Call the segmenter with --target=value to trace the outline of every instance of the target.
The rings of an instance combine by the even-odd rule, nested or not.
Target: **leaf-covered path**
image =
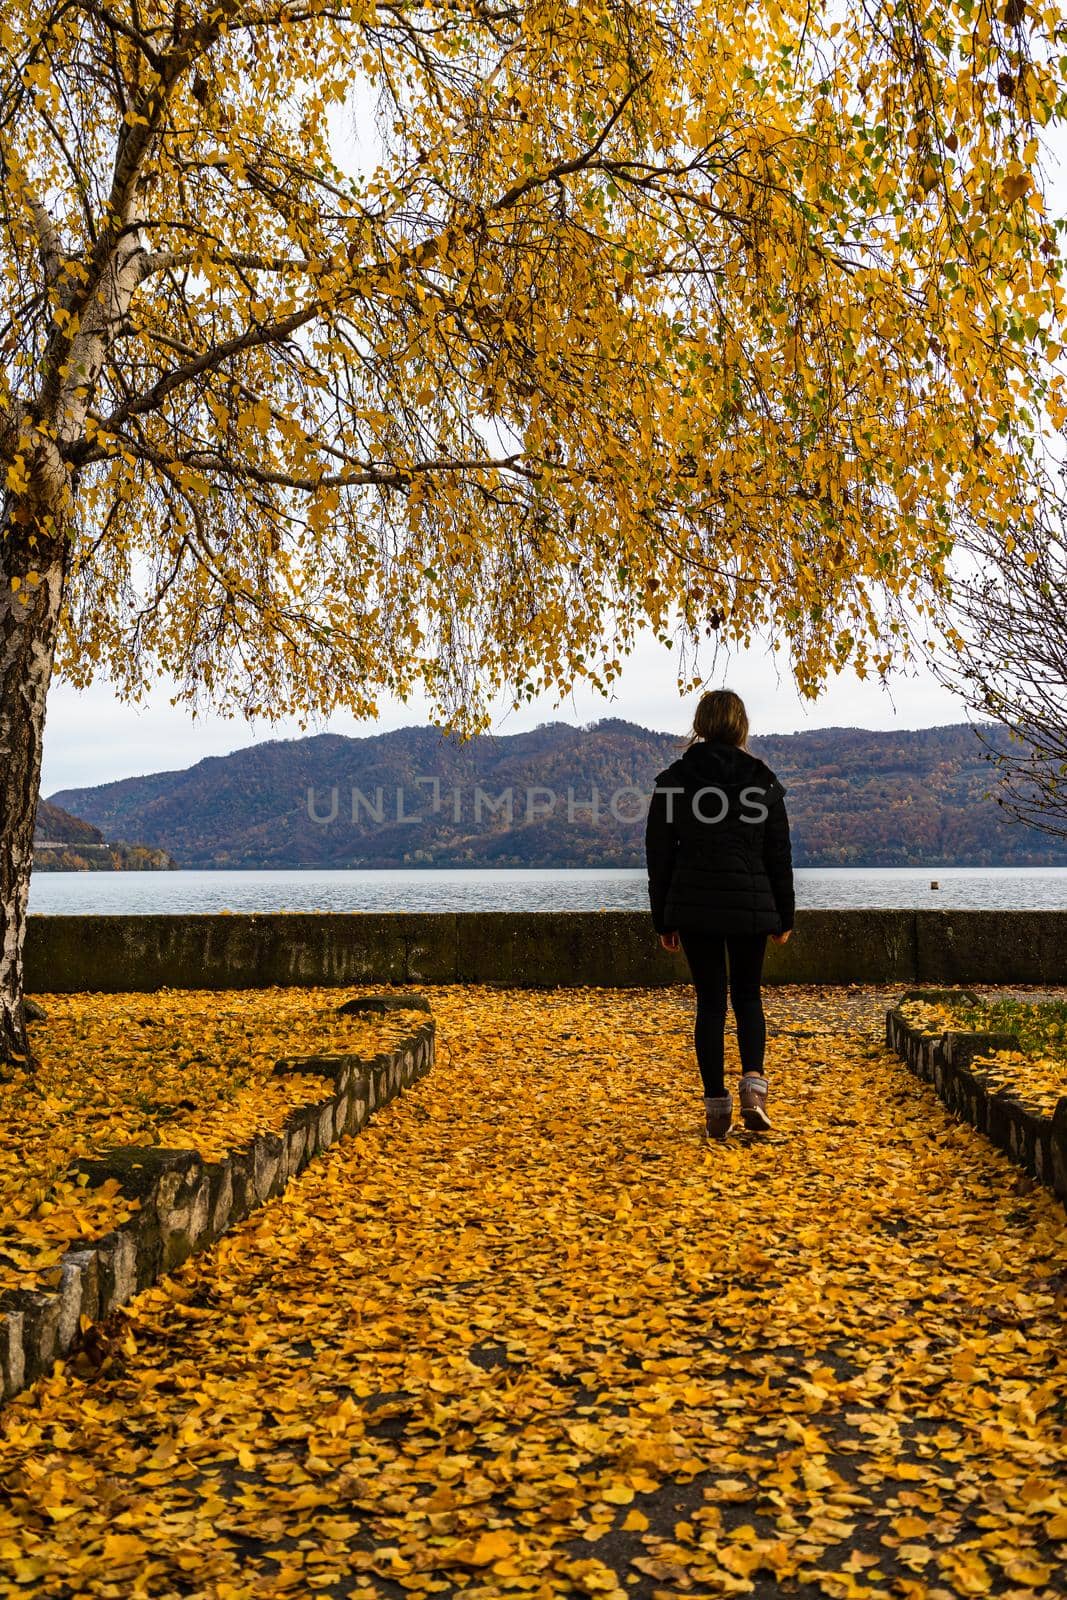
[[[969,1128],[958,1125],[879,1043],[886,994],[792,989],[771,992],[774,1135],[703,1144],[687,991],[498,992],[458,988],[433,991],[440,1032],[436,1072],[204,1257],[138,1300],[95,1374],[61,1373],[8,1406],[0,1424],[0,1594],[67,1596],[507,1595],[885,1595],[907,1600],[993,1593],[1054,1596],[1067,1570],[1063,1211]]]

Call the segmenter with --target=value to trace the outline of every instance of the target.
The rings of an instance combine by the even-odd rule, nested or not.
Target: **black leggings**
[[[725,1093],[724,1062],[724,1039],[727,1005],[727,954],[729,959],[729,995],[736,1021],[742,1072],[763,1072],[766,1032],[761,993],[761,975],[767,940],[766,935],[728,936],[681,931],[679,937],[691,971],[697,998],[695,1033],[696,1055],[706,1097],[721,1096]]]

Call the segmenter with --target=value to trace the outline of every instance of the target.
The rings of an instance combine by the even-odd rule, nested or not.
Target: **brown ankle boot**
[[[739,1093],[742,1116],[745,1126],[752,1131],[768,1131],[772,1125],[766,1107],[769,1090],[769,1082],[765,1076],[748,1073],[741,1076]]]
[[[709,1138],[718,1140],[725,1139],[731,1126],[733,1107],[731,1094],[727,1091],[720,1097],[705,1097],[704,1102],[705,1107],[706,1131]]]

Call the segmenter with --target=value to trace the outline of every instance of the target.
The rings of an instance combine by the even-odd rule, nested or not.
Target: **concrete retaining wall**
[[[385,983],[490,983],[520,986],[653,986],[686,979],[685,958],[662,951],[645,912],[614,912],[30,916],[26,948],[27,992],[142,991],[161,987],[208,988]],[[791,942],[768,948],[767,978],[770,983],[999,983],[1067,984],[1067,912],[845,910],[800,912]]]
[[[428,1019],[391,1051],[368,1059],[352,1056],[310,1056],[279,1060],[274,1071],[315,1073],[333,1081],[328,1097],[293,1110],[281,1128],[260,1133],[220,1161],[206,1163],[196,1151],[151,1146],[118,1148],[81,1163],[93,1187],[117,1177],[125,1195],[140,1202],[128,1221],[94,1243],[70,1248],[61,1260],[58,1286],[39,1292],[17,1289],[0,1292],[0,1400],[9,1397],[50,1371],[55,1361],[78,1347],[84,1317],[90,1325],[103,1320],[188,1257],[210,1247],[227,1229],[283,1190],[316,1155],[346,1135],[357,1133],[379,1108],[432,1069],[434,1058],[434,1022]]]

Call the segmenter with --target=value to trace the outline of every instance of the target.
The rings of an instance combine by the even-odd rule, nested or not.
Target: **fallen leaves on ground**
[[[269,1599],[293,1596],[592,1596],[664,1600],[784,1592],[842,1600],[940,1600],[986,1594],[1054,1600],[1067,1576],[1067,1503],[1064,1493],[1063,1211],[1045,1191],[1016,1192],[1016,1171],[977,1131],[957,1122],[879,1041],[888,995],[778,989],[768,996],[774,1133],[703,1143],[688,990],[523,992],[435,988],[440,1051],[434,1072],[310,1168],[279,1198],[129,1309],[124,1360],[89,1382],[65,1370],[9,1404],[0,1421],[0,1595]]]
[[[937,1002],[910,1000],[900,1007],[908,1023],[926,1035],[939,1035],[950,1030],[1016,1035],[1021,1049],[996,1051],[974,1058],[973,1065],[992,1083],[994,1090],[1009,1093],[1038,1115],[1051,1117],[1060,1099],[1067,1095],[1067,1002],[1052,999],[1028,1000],[990,996],[976,1005],[961,997]]]
[[[206,1160],[217,1159],[262,1129],[279,1127],[293,1107],[323,1099],[330,1091],[326,1079],[308,1074],[271,1076],[275,1061],[285,1055],[340,1053],[371,1055],[391,1048],[425,1016],[397,1011],[376,1017],[338,1016],[337,1007],[352,992],[314,988],[224,992],[164,991],[148,994],[42,996],[48,1020],[31,1028],[39,1069],[0,1083],[0,1288],[38,1288],[73,1243],[98,1238],[128,1218],[132,1209],[112,1182],[92,1190],[74,1167],[78,1159],[115,1145],[157,1144],[198,1150]]]

